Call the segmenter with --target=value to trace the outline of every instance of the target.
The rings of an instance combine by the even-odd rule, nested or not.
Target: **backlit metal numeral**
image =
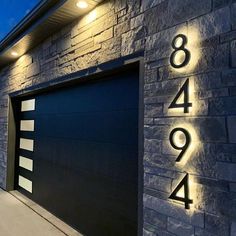
[[[169,198],[177,201],[183,202],[185,204],[185,208],[188,209],[190,209],[190,204],[194,203],[192,202],[194,201],[189,198],[189,176],[187,173],[184,178],[182,180],[177,186],[174,190],[172,194],[171,194]],[[184,190],[183,198],[182,196],[178,196],[178,194],[180,191],[182,187]]]
[[[170,62],[171,66],[178,69],[179,68],[181,68],[185,66],[189,63],[191,56],[190,51],[184,47],[186,46],[188,41],[186,36],[182,34],[178,34],[173,40],[172,43],[172,47],[174,50],[171,55],[170,60]],[[177,59],[177,54],[183,52],[184,54],[184,59],[182,59],[182,62],[177,62],[176,57]]]
[[[189,108],[192,107],[192,103],[189,102],[189,79],[187,79],[175,97],[174,100],[173,100],[168,108],[170,109],[177,108],[182,108],[184,109],[184,113],[189,113]],[[178,103],[178,101],[180,98],[183,93],[183,103]]]
[[[181,151],[178,156],[176,160],[176,162],[180,162],[182,158],[186,152],[191,142],[191,137],[189,133],[186,129],[182,128],[176,128],[172,130],[169,137],[169,140],[172,147],[177,150],[181,150]],[[178,144],[176,141],[176,136],[175,136],[177,132],[184,134],[185,138],[185,143],[182,145]]]

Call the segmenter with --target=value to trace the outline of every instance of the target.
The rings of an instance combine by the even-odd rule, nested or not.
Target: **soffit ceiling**
[[[1,68],[14,61],[18,59],[11,55],[12,51],[16,51],[20,56],[24,54],[29,50],[36,46],[51,35],[59,30],[66,25],[82,16],[93,9],[93,8],[104,0],[87,0],[88,8],[84,9],[80,9],[76,6],[77,0],[46,0],[48,1],[43,1],[25,18],[0,42],[0,68]]]

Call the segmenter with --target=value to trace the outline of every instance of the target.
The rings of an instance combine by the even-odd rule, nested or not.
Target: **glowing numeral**
[[[187,43],[187,37],[185,35],[181,34],[179,34],[173,39],[172,44],[172,48],[175,49],[171,55],[170,59],[170,63],[172,67],[176,68],[180,68],[185,66],[189,63],[191,56],[190,52],[185,47]],[[177,65],[176,58],[178,53],[182,53],[180,52],[184,52],[184,60],[183,58],[181,63],[180,61]]]
[[[172,102],[168,108],[170,109],[173,108],[182,108],[184,109],[184,113],[188,113],[189,112],[189,108],[192,107],[192,103],[189,102],[189,79],[187,79],[181,88]],[[180,98],[183,93],[183,103],[178,103],[178,101]]]
[[[172,130],[169,137],[169,140],[172,147],[177,150],[181,150],[181,151],[176,160],[176,162],[180,162],[185,153],[189,146],[191,141],[191,137],[189,133],[186,129],[182,128],[176,128]],[[184,134],[185,138],[185,143],[182,145],[176,143],[176,140],[178,137],[176,137],[176,133],[178,132]],[[181,142],[181,139],[179,138],[179,142]]]
[[[173,192],[170,196],[169,198],[171,199],[185,203],[185,207],[186,209],[190,209],[190,204],[194,203],[193,202],[189,197],[189,178],[188,174],[186,174],[182,181],[179,183]],[[184,188],[183,196],[179,196],[178,194],[180,193],[181,188]]]

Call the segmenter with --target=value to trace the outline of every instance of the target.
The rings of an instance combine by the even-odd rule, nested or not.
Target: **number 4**
[[[189,79],[187,79],[181,88],[172,102],[168,108],[170,109],[173,108],[182,108],[184,109],[184,113],[189,113],[189,108],[192,107],[192,103],[189,102]],[[178,101],[181,97],[182,93],[184,97],[183,96],[184,100],[183,103],[178,103]]]
[[[189,200],[189,176],[190,175],[186,174],[182,181],[179,183],[173,192],[170,196],[169,198],[177,201],[183,202],[185,203],[185,207],[186,209],[190,209],[190,204],[194,203],[193,202],[190,198]],[[182,187],[184,188],[184,195],[183,197],[178,196],[178,194]]]

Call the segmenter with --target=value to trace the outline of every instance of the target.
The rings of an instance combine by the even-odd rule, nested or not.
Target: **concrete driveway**
[[[45,219],[39,215],[30,208],[16,198],[10,194],[0,189],[0,236],[58,236],[63,236],[67,235],[50,223]]]

